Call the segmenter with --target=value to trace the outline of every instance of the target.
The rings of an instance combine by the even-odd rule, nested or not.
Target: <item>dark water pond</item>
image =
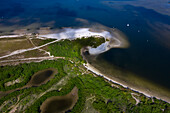
[[[28,85],[22,86],[24,87],[14,89],[7,91],[4,92],[0,91],[0,98],[2,98],[4,96],[8,95],[8,94],[13,92],[16,91],[21,90],[25,88],[28,88],[34,86],[39,86],[46,83],[51,79],[53,78],[56,73],[57,75],[57,70],[53,68],[48,68],[50,69],[47,69],[39,71],[32,76],[31,79],[27,84]]]
[[[74,87],[72,91],[68,94],[64,96],[55,96],[51,97],[46,100],[45,101],[41,106],[40,108],[42,112],[43,113],[62,113],[66,111],[71,110],[77,101],[78,99],[78,91],[77,87]]]
[[[50,102],[48,105],[46,111],[48,111],[43,113],[54,113],[55,112],[56,113],[61,112],[66,109],[69,108],[73,101],[71,100],[73,99],[61,98],[59,99],[55,98],[51,101]]]
[[[29,83],[27,84],[33,86],[38,86],[42,84],[44,84],[50,80],[50,79],[54,77],[54,76],[57,72],[57,70],[53,69],[47,69],[40,71],[34,74],[31,79]]]

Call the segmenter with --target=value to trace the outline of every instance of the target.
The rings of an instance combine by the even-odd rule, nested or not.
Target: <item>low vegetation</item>
[[[19,49],[25,49],[33,47],[33,45],[29,42],[30,41],[25,38],[21,39],[8,39],[4,40],[6,39],[2,40],[1,38],[0,43],[0,56],[2,56],[10,53],[11,52],[12,52]]]
[[[87,38],[83,38],[79,39],[79,38],[75,40],[72,41],[68,40],[63,40],[59,42],[55,43],[50,46],[49,45],[49,50],[51,54],[55,56],[59,56],[63,57],[63,56],[67,58],[71,58],[73,60],[77,61],[81,61],[83,60],[80,52],[81,48],[87,46],[91,46],[95,48],[96,47],[100,45],[100,44],[105,42],[105,39],[104,38],[100,38],[91,37]]]
[[[76,86],[78,89],[78,94],[79,98],[74,107],[68,112],[79,113],[86,109],[85,104],[90,97],[92,97],[92,103],[90,106],[94,108],[97,111],[103,113],[128,112],[126,113],[132,112],[136,113],[137,112],[143,112],[150,113],[152,112],[159,113],[163,112],[168,113],[170,110],[170,104],[155,98],[151,99],[141,94],[137,97],[140,101],[137,105],[135,100],[130,93],[134,92],[128,89],[115,87],[101,77],[97,77],[92,73],[86,70],[82,64],[84,62],[80,53],[80,49],[85,46],[91,46],[96,47],[105,41],[104,38],[97,38],[91,37],[89,38],[77,39],[72,41],[68,40],[63,40],[50,45],[48,48],[52,55],[57,56],[65,57],[65,59],[52,60],[48,60],[37,63],[31,62],[33,63],[28,63],[22,64],[15,66],[10,66],[0,67],[0,91],[6,91],[17,88],[21,87],[27,84],[30,79],[32,75],[41,70],[49,68],[54,68],[58,70],[58,73],[54,77],[54,78],[47,82],[47,83],[37,87],[31,87],[27,89],[23,89],[9,94],[7,96],[3,96],[0,100],[0,112],[7,112],[12,110],[13,106],[18,108],[16,112],[36,113],[40,112],[40,107],[45,100],[53,96],[62,96],[67,94]],[[21,83],[17,83],[11,86],[7,87],[3,84],[9,81],[15,80],[20,77],[23,77],[24,79]],[[47,40],[42,43],[50,41],[51,40]]]

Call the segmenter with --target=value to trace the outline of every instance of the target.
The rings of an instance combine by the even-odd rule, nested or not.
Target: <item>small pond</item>
[[[72,91],[68,94],[64,96],[54,96],[49,98],[44,101],[40,108],[41,112],[42,113],[63,113],[67,111],[72,109],[77,101],[78,99],[78,88],[76,87],[74,87]]]

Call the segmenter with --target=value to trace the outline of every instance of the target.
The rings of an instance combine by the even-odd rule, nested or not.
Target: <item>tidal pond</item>
[[[72,109],[76,103],[78,99],[78,88],[76,87],[74,87],[70,93],[64,96],[54,96],[49,98],[44,101],[40,108],[41,112],[42,113],[65,113],[67,111]]]
[[[45,84],[51,79],[56,75],[54,74],[57,74],[58,73],[56,69],[52,68],[47,68],[49,69],[46,69],[39,71],[32,76],[30,81],[24,86],[20,88],[13,89],[8,91],[2,92],[4,91],[0,91],[0,98],[2,98],[4,96],[8,95],[8,94],[18,90],[23,90],[21,89],[28,88],[34,86],[39,86],[43,84]]]
[[[52,78],[53,78],[56,73],[57,75],[57,70],[53,68],[48,68],[50,69],[46,69],[38,72],[34,74],[31,78],[31,79],[26,86],[30,86],[28,87],[33,86],[39,86],[46,83]]]

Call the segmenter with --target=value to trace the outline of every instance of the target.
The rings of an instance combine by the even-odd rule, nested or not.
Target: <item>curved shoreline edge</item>
[[[109,49],[114,48],[124,48],[129,47],[126,45],[128,45],[126,40],[124,40],[124,37],[120,36],[123,34],[119,33],[121,31],[114,31],[118,29],[114,29],[113,32],[109,32],[105,30],[101,30],[104,32],[95,32],[90,30],[92,29],[88,28],[82,28],[76,29],[67,28],[63,29],[65,30],[64,32],[54,33],[55,34],[38,35],[37,38],[47,39],[51,38],[52,39],[58,39],[54,42],[64,39],[74,40],[75,39],[85,37],[85,38],[90,36],[105,37],[103,38],[108,39],[110,40],[105,42],[109,42],[104,46],[101,47],[106,49],[99,52],[99,54],[109,50]],[[150,97],[150,98],[155,97],[164,101],[170,103],[170,101],[165,99],[163,99],[157,96],[152,96],[149,94],[145,92],[138,89],[129,87],[120,82],[114,80],[101,73],[95,68],[88,63],[83,65],[89,70],[97,75],[102,77],[107,80],[111,82],[119,85],[125,87],[123,88],[128,88],[133,91],[144,94],[145,96]],[[11,36],[11,35],[9,36],[0,36],[0,38],[11,38],[19,36],[22,36],[20,35],[15,35]],[[112,39],[117,41],[117,43],[109,43],[113,40]],[[70,37],[70,33],[75,33],[77,34]],[[110,46],[108,50],[108,45]],[[89,50],[92,48],[88,48]],[[116,46],[114,45],[117,44]],[[96,49],[95,47],[94,49]],[[99,50],[101,50],[100,48]],[[89,34],[90,33],[92,34]],[[64,35],[65,34],[67,35]],[[125,45],[127,46],[124,46]]]
[[[170,103],[170,101],[157,96],[152,96],[149,94],[145,92],[135,88],[128,87],[128,86],[123,84],[123,83],[116,81],[103,74],[100,72],[99,71],[99,70],[94,67],[87,62],[85,65],[85,63],[83,64],[86,69],[99,76],[104,78],[106,80],[115,84],[117,84],[125,88],[128,88],[133,91],[137,93],[139,93],[145,95],[146,97],[153,98],[154,97],[160,100],[164,101],[168,103]]]
[[[35,35],[37,39],[43,39],[41,40],[48,39],[57,39],[54,42],[67,39],[70,40],[74,40],[80,38],[78,39],[84,38],[93,37],[91,36],[98,38],[105,38],[105,43],[103,43],[99,46],[96,48],[88,47],[90,54],[91,54],[95,55],[100,54],[109,50],[112,48],[126,48],[129,46],[129,42],[126,39],[126,37],[122,32],[115,28],[116,29],[108,28],[107,29],[105,28],[102,29],[89,27],[84,27],[82,28],[64,28],[60,30],[54,31],[53,33],[47,34],[37,34]],[[31,50],[38,49],[38,47],[34,48],[24,49],[14,51],[10,54],[9,55],[1,56],[0,59],[3,58],[20,53]],[[32,36],[32,34],[19,34],[17,35],[10,35],[0,36],[0,39],[7,38],[14,38],[24,36]]]

